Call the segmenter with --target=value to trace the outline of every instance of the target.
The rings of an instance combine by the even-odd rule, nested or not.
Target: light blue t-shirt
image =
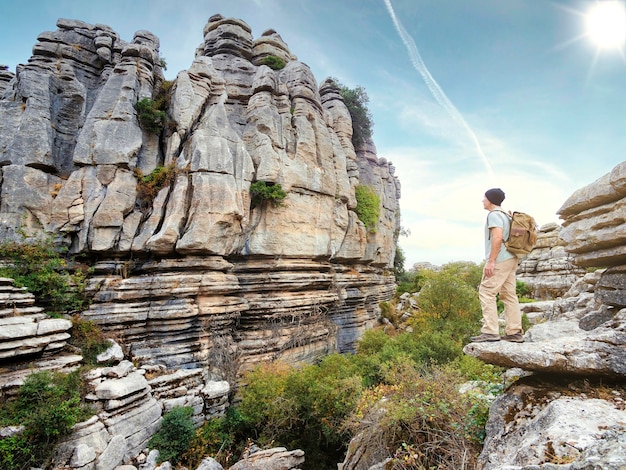
[[[485,259],[488,260],[491,252],[491,247],[490,228],[499,227],[503,229],[503,242],[499,253],[496,259],[496,264],[516,256],[507,250],[504,244],[504,241],[508,240],[510,232],[510,219],[508,215],[500,210],[494,210],[489,212],[485,225]]]

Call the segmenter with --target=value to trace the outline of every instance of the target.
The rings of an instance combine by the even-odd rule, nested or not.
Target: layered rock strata
[[[539,230],[537,244],[529,254],[520,262],[517,272],[517,280],[525,283],[527,288],[531,291],[531,298],[539,300],[552,300],[560,297],[567,292],[574,283],[586,273],[586,269],[573,264],[573,255],[566,251],[565,242],[559,238],[560,226],[555,223],[543,225]]]
[[[64,351],[72,325],[70,320],[59,318],[53,318],[46,314],[42,308],[35,306],[35,297],[24,288],[16,288],[12,279],[0,278],[0,397],[13,394],[33,370],[45,370],[70,372],[78,368],[82,360],[82,356]]]
[[[99,414],[78,426],[57,457],[59,467],[113,469],[143,450],[150,435],[158,428],[162,414],[175,406],[192,406],[196,424],[223,411],[242,373],[260,362],[279,359],[295,364],[312,361],[332,351],[352,351],[356,341],[379,317],[379,302],[390,299],[396,287],[391,270],[400,220],[399,209],[400,186],[392,164],[377,157],[374,142],[353,148],[351,117],[335,83],[327,79],[319,86],[307,65],[299,61],[279,35],[271,29],[255,40],[246,22],[217,15],[208,20],[193,63],[172,81],[165,81],[157,36],[141,30],[127,43],[108,27],[60,18],[57,31],[42,33],[27,64],[18,66],[15,74],[0,70],[0,237],[17,240],[48,235],[93,266],[88,287],[93,302],[82,314],[119,342],[128,359],[113,367],[96,369],[90,377],[94,391],[89,397]],[[374,231],[366,228],[357,215],[356,186],[367,185],[380,197],[380,215]],[[287,197],[278,204],[252,201],[251,186],[255,181],[283,188]],[[268,58],[284,60],[285,67],[276,71],[265,64]],[[61,347],[65,335],[47,343],[46,348]],[[139,115],[138,103],[148,104],[148,117]],[[41,316],[30,323],[52,324]]]
[[[270,29],[255,41],[246,22],[216,15],[206,23],[203,42],[189,70],[180,71],[173,82],[164,82],[158,37],[140,30],[129,44],[106,26],[59,19],[57,31],[40,35],[28,64],[17,66],[16,77],[7,83],[0,106],[5,117],[0,125],[0,153],[4,162],[0,211],[0,230],[7,238],[19,238],[18,233],[51,233],[75,252],[93,257],[96,271],[91,280],[94,303],[84,315],[120,337],[134,359],[172,367],[203,367],[207,364],[218,377],[222,364],[209,360],[216,355],[225,360],[238,356],[248,364],[280,356],[291,362],[309,361],[332,350],[347,351],[378,315],[377,303],[392,296],[394,279],[385,271],[392,266],[399,223],[399,184],[392,164],[377,157],[372,141],[356,151],[351,142],[351,117],[334,83],[327,79],[319,88],[308,66],[298,61],[278,34]],[[168,100],[167,124],[160,135],[145,131],[139,122],[135,104],[143,98]],[[367,231],[356,213],[355,186],[368,185],[380,196],[380,217],[375,231]],[[251,204],[250,186],[255,180],[282,187],[287,196],[281,204]],[[169,174],[165,182],[146,197],[145,180],[159,167]],[[275,71],[262,63],[270,55],[285,61],[285,68]]]

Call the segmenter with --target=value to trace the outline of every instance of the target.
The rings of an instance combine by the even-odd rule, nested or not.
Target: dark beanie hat
[[[487,190],[485,194],[486,198],[493,204],[500,206],[505,198],[505,193],[499,188],[493,188],[488,190]]]

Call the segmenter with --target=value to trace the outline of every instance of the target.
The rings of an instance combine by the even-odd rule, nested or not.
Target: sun
[[[599,50],[622,50],[626,41],[626,12],[622,1],[614,0],[604,0],[602,1],[596,1],[585,15],[586,34]]]

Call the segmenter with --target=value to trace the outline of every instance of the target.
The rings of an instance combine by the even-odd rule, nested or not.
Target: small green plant
[[[520,281],[516,281],[516,293],[518,297],[519,298],[531,299],[532,292],[531,290],[524,282]]]
[[[148,131],[155,134],[159,134],[163,128],[167,117],[165,111],[158,109],[158,103],[149,98],[144,98],[135,103],[135,108],[138,114],[139,121],[142,127]]]
[[[89,302],[85,294],[87,279],[86,273],[77,265],[72,266],[70,260],[62,256],[66,250],[55,246],[52,240],[48,238],[19,243],[14,241],[3,241],[0,245],[0,258],[4,259],[7,264],[0,268],[0,276],[14,279],[16,287],[26,287],[35,297],[38,304],[47,309],[48,313],[55,315],[80,310],[86,307]]]
[[[269,55],[265,57],[264,57],[261,62],[262,65],[266,65],[269,67],[274,70],[279,70],[283,69],[286,65],[286,62],[281,58],[274,55]]]
[[[376,228],[380,215],[380,199],[378,195],[371,187],[363,185],[358,185],[355,189],[355,196],[357,201],[357,205],[355,211],[358,217],[364,224],[367,230],[372,233],[376,233]]]
[[[183,455],[180,462],[185,468],[198,468],[202,460],[209,454],[216,460],[225,468],[230,467],[237,456],[241,455],[245,449],[248,437],[241,433],[248,431],[242,415],[236,407],[229,407],[224,415],[209,419],[201,428],[197,429],[188,449]]]
[[[56,446],[61,439],[71,433],[72,426],[78,422],[86,419],[93,414],[93,410],[81,402],[80,392],[83,388],[82,380],[78,371],[69,374],[53,373],[45,371],[34,373],[28,376],[15,398],[3,403],[0,409],[0,426],[23,425],[25,431],[9,438],[0,440],[0,468],[8,470],[26,470],[32,467],[46,467]]]
[[[94,323],[81,317],[78,313],[72,317],[72,324],[71,337],[68,343],[81,349],[85,364],[92,365],[97,364],[97,356],[108,349],[111,345],[110,341],[105,338],[101,329]]]
[[[162,188],[172,183],[178,173],[176,166],[173,163],[167,166],[157,166],[152,172],[147,175],[143,175],[140,170],[136,168],[134,171],[138,180],[137,189],[138,198],[143,208],[150,206],[155,197]]]
[[[173,408],[164,415],[161,427],[157,433],[153,435],[149,442],[149,448],[159,449],[159,462],[169,461],[172,465],[176,465],[182,456],[188,449],[195,433],[192,419],[193,411],[193,407],[178,407]]]
[[[270,203],[272,206],[277,207],[281,206],[286,195],[280,184],[274,183],[267,183],[264,181],[257,181],[252,183],[250,187],[252,209],[266,202]]]

